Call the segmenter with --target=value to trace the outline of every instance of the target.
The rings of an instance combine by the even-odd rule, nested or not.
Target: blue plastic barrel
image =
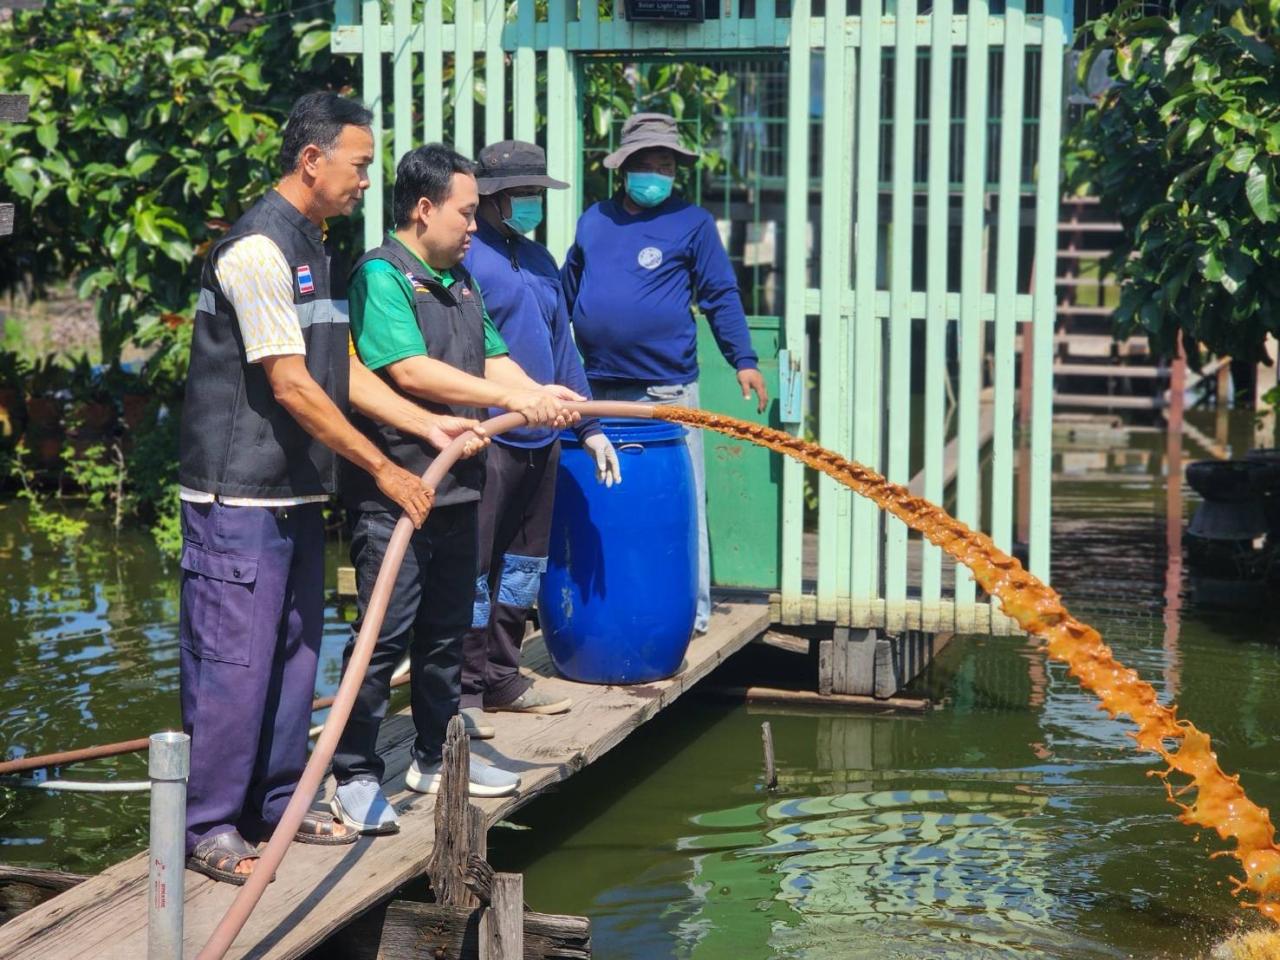
[[[695,616],[697,561],[696,522],[692,466],[681,426],[658,421],[605,419],[601,426],[618,452],[624,482],[609,489],[596,482],[594,460],[571,433],[564,433],[549,546],[549,558],[539,597],[539,616],[549,654],[561,675],[582,682],[617,684],[641,683],[669,677],[678,670],[686,652]]]

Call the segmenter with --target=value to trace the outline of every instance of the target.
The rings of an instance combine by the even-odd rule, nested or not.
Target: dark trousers
[[[280,819],[305,766],[323,617],[323,528],[320,504],[275,509],[182,503],[183,546],[180,603],[180,689],[183,729],[192,737],[187,806],[186,842],[188,854],[203,838],[236,829],[251,843],[265,838]]]
[[[385,765],[375,750],[379,728],[388,708],[391,675],[407,649],[410,657],[412,715],[417,734],[411,753],[421,766],[439,762],[448,722],[458,711],[463,634],[470,623],[472,580],[477,561],[476,503],[433,508],[422,528],[414,532],[395,583],[369,667],[333,760],[334,775],[340,784],[358,778],[382,779]],[[353,511],[351,557],[356,570],[358,611],[344,655],[345,672],[398,514]]]
[[[487,452],[485,485],[479,509],[479,562],[472,627],[464,639],[461,707],[506,706],[523,694],[532,684],[519,673],[521,646],[528,614],[536,598],[541,577],[545,570],[559,456],[559,441],[537,449],[521,449],[494,442]]]

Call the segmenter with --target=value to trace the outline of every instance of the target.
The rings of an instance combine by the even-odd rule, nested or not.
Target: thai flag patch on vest
[[[309,294],[313,293],[315,289],[311,269],[309,265],[298,266],[296,271],[299,290],[301,294]]]

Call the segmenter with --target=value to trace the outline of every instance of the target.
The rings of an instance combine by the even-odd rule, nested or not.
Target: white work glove
[[[618,456],[612,443],[601,433],[592,435],[583,442],[584,447],[594,458],[596,465],[596,473],[597,481],[609,487],[622,482],[622,478]]]

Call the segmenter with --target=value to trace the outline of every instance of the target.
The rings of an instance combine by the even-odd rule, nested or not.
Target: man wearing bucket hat
[[[754,393],[759,411],[764,412],[769,397],[751,342],[736,279],[711,213],[672,194],[678,163],[692,164],[699,155],[681,144],[674,117],[655,113],[637,113],[624,123],[619,148],[605,158],[604,167],[622,172],[622,189],[613,197],[592,205],[581,217],[561,274],[575,334],[594,398],[602,400],[635,400],[695,407],[699,405],[694,304],[706,317],[725,358],[734,369],[745,401]],[[685,434],[693,463],[698,512],[699,586],[695,630],[706,631],[710,615],[710,570],[705,511],[705,472],[700,431],[689,429]]]
[[[545,569],[559,455],[558,428],[533,425],[506,433],[489,451],[479,511],[480,550],[472,628],[464,639],[461,709],[471,737],[492,737],[493,727],[485,723],[484,710],[552,714],[568,711],[572,700],[544,693],[519,672],[520,651],[528,615]],[[484,292],[486,305],[514,360],[534,381],[564,385],[587,396],[586,377],[571,336],[567,308],[555,261],[544,246],[525,236],[541,223],[546,189],[566,189],[569,185],[548,176],[544,150],[530,142],[502,141],[481,150],[476,175],[480,197],[476,233],[464,264]],[[622,480],[617,455],[595,420],[583,420],[574,430],[596,465],[598,480],[610,486]]]

